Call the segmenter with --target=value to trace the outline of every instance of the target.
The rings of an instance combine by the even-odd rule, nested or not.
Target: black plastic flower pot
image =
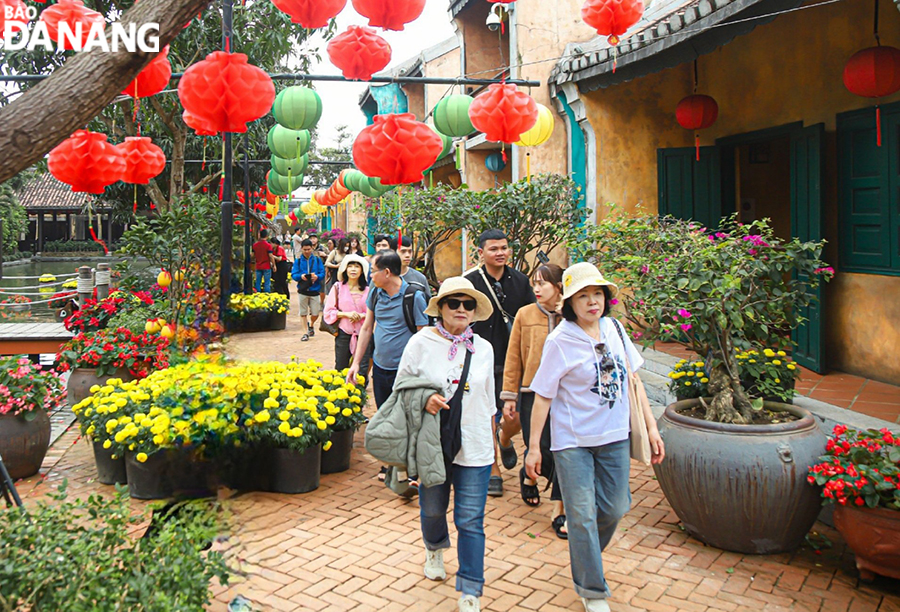
[[[126,463],[125,458],[121,456],[113,459],[113,452],[103,448],[102,442],[92,441],[94,455],[98,476],[98,480],[102,485],[127,484]]]
[[[267,310],[250,310],[245,313],[243,324],[243,332],[250,332],[268,331],[271,327],[271,319],[272,313]]]
[[[328,451],[323,450],[321,454],[321,474],[329,474],[342,472],[349,469],[353,444],[355,429],[352,428],[344,431],[336,431],[332,433],[331,440],[332,444]]]
[[[172,495],[178,499],[193,499],[216,496],[217,480],[212,462],[201,456],[193,449],[178,449],[171,451],[170,476],[170,481],[172,489]]]
[[[253,444],[248,444],[238,447],[233,447],[223,454],[219,463],[220,480],[223,485],[231,489],[242,491],[264,491],[269,489],[270,481],[269,457],[266,449]]]
[[[272,492],[294,494],[310,492],[318,488],[320,481],[321,457],[321,444],[301,451],[287,449],[273,448],[268,450],[268,465],[270,470],[270,480],[268,490]]]
[[[125,457],[126,472],[130,496],[136,499],[163,499],[171,497],[173,492],[171,478],[171,454],[167,451],[159,451],[148,456],[146,462],[139,462],[136,457],[136,453],[128,451]]]
[[[286,329],[287,312],[282,313],[272,312],[270,319],[270,330],[282,330]]]

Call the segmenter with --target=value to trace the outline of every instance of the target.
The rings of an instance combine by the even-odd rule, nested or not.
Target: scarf
[[[459,335],[453,335],[445,329],[439,320],[435,326],[440,335],[451,342],[451,346],[449,351],[448,360],[453,360],[457,353],[459,344],[463,344],[467,350],[473,354],[475,351],[473,341],[473,332],[471,327],[467,327],[463,334]]]

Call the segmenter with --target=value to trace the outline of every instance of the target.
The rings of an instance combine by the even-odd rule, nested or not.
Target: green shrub
[[[57,240],[44,243],[44,252],[51,253],[82,252],[94,253],[93,252],[103,253],[103,248],[101,244],[88,240]]]

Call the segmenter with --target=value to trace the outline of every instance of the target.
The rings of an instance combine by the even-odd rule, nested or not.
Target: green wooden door
[[[822,196],[824,124],[817,124],[797,131],[791,138],[791,220],[792,234],[804,242],[822,240]],[[792,340],[795,346],[793,356],[796,362],[816,372],[822,372],[824,368],[822,350],[823,328],[823,291],[821,285],[814,292],[812,302],[800,313],[807,321],[792,332]],[[801,276],[799,280],[807,280]]]
[[[707,227],[716,228],[721,220],[721,177],[719,148],[712,146],[700,148],[700,160],[696,159],[696,149],[692,147],[658,149],[658,209],[660,215],[670,215],[680,219],[697,221]]]

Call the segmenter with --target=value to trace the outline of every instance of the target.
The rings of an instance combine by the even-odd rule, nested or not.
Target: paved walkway
[[[258,610],[370,611],[395,610],[450,611],[457,609],[453,575],[457,567],[455,548],[446,557],[449,579],[442,583],[427,581],[420,572],[425,557],[419,529],[417,502],[399,499],[376,480],[377,464],[360,447],[363,433],[359,433],[350,471],[323,477],[319,490],[298,496],[261,493],[240,494],[230,498],[234,526],[226,544],[233,561],[245,573],[226,587],[216,587],[213,610],[221,611],[237,593],[250,598]],[[748,556],[712,549],[685,535],[648,467],[632,464],[633,505],[603,558],[613,592],[612,611],[706,612],[738,610],[852,612],[900,612],[900,582],[880,578],[872,585],[858,585],[852,556],[836,531],[818,522],[810,539],[815,544],[788,555]],[[516,471],[505,473],[506,496],[488,499],[486,522],[487,544],[484,610],[503,612],[583,610],[571,586],[567,544],[556,538],[550,526],[549,504],[532,510],[518,499]],[[74,495],[113,490],[97,484],[90,449],[73,428],[54,445],[42,470],[47,479],[33,478],[18,484],[28,504],[66,477]],[[330,366],[333,353],[331,336],[317,336],[309,343],[300,343],[298,332],[290,327],[286,331],[239,335],[226,344],[229,354],[250,359],[316,358]]]

